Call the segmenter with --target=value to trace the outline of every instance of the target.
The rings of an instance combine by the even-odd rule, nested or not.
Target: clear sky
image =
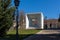
[[[47,18],[58,18],[60,11],[60,0],[20,0],[20,2],[19,11],[23,10],[25,13],[36,12],[43,12],[44,16],[47,16]]]

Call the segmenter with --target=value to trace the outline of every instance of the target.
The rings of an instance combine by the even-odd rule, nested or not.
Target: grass
[[[41,30],[31,30],[33,29],[29,30],[31,29],[27,30],[23,29],[25,30],[18,30],[19,34],[19,39],[21,40],[25,38],[38,32],[39,31]],[[16,40],[16,30],[11,30],[7,32],[7,36],[4,37],[5,40],[7,37],[7,40]]]
[[[24,29],[22,30],[18,30],[18,33],[21,34],[33,34],[41,30],[34,29],[30,29],[26,30]],[[15,34],[16,32],[16,30],[11,30],[6,33],[8,34]]]

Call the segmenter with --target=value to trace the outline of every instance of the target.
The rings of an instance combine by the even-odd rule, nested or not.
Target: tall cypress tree
[[[59,15],[58,22],[60,22],[60,13]]]
[[[14,6],[11,5],[11,1],[13,0],[0,0],[0,36],[4,36],[9,28],[12,26],[13,22],[13,13],[15,9]]]

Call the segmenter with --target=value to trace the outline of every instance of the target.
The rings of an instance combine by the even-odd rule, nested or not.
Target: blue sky
[[[19,0],[21,1],[19,7],[19,11],[23,10],[25,13],[36,12],[43,12],[44,16],[47,16],[47,18],[58,18],[60,11],[60,0]]]

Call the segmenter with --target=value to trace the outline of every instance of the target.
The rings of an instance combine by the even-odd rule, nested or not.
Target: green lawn
[[[18,30],[19,34],[34,34],[39,31],[41,30],[33,29],[24,30],[26,29],[22,30]],[[7,35],[8,34],[15,34],[16,32],[16,30],[11,30],[13,31],[8,31]]]
[[[40,31],[41,30],[34,30],[30,29],[32,30],[18,30],[19,34],[19,39],[21,40],[27,37],[36,33]],[[11,30],[7,32],[7,36],[5,38],[9,39],[10,40],[16,40],[16,31],[15,30]]]

